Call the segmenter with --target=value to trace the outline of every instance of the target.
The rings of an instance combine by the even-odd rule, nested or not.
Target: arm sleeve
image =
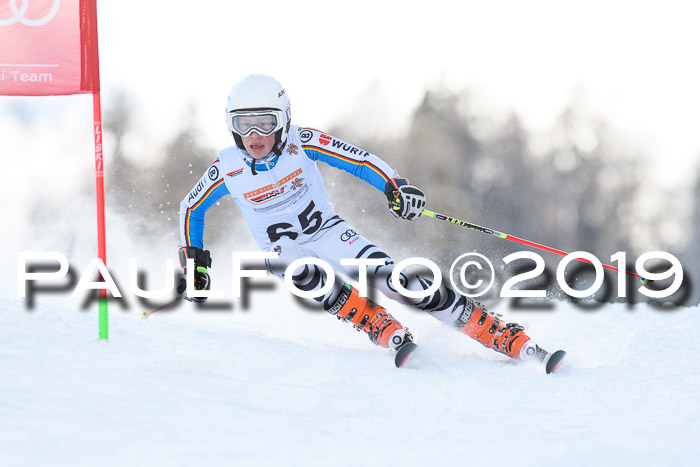
[[[199,248],[203,248],[203,239],[205,215],[208,209],[222,197],[229,193],[224,181],[223,174],[220,167],[219,159],[216,159],[202,176],[199,181],[185,197],[180,204],[180,209],[179,220],[182,246],[191,246]]]
[[[332,166],[346,171],[359,178],[363,179],[382,192],[388,180],[399,174],[379,157],[320,131],[308,128],[299,128],[300,136],[303,150],[309,158],[315,161],[322,161]]]

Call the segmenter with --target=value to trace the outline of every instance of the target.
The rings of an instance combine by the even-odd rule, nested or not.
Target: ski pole
[[[157,308],[150,311],[144,309],[141,313],[141,319],[146,320],[147,320],[150,315],[156,312],[166,308],[172,305],[182,298],[180,297],[179,296],[167,303]]]
[[[488,228],[432,211],[424,209],[422,213],[423,215],[464,227],[483,233],[519,243],[566,257],[568,253],[560,250],[536,243]],[[624,271],[629,275],[640,279],[644,283],[649,282],[637,274],[629,271]],[[618,268],[606,264],[602,264],[603,268],[618,272]],[[577,260],[591,264],[591,261],[583,258],[577,258]]]

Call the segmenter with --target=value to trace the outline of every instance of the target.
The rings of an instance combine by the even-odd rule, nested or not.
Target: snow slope
[[[514,364],[413,309],[392,307],[395,315],[417,335],[421,348],[407,369],[395,369],[392,357],[346,325],[322,313],[301,310],[286,294],[273,294],[248,311],[195,312],[189,302],[171,312],[156,313],[147,321],[138,320],[137,310],[124,312],[112,306],[109,342],[97,341],[97,313],[81,311],[70,299],[41,297],[35,311],[29,311],[19,299],[4,299],[0,316],[0,465],[9,466],[271,465],[378,465],[697,465],[700,430],[698,308],[662,312],[643,305],[632,308],[612,304],[592,313],[561,302],[550,312],[497,311],[528,326],[531,334],[546,348],[564,347],[570,353],[566,366],[554,376],[531,364]]]

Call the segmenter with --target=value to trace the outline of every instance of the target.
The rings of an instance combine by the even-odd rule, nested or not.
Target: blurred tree
[[[692,231],[691,240],[689,246],[682,257],[681,261],[685,271],[688,275],[692,290],[688,302],[689,305],[696,305],[700,304],[700,203],[697,202],[700,200],[700,165],[696,169],[697,172],[693,194]]]
[[[167,238],[174,237],[179,243],[179,204],[216,156],[216,151],[200,144],[195,124],[196,119],[193,106],[187,111],[184,125],[162,149],[158,149],[146,160],[139,160],[137,155],[129,154],[125,142],[129,137],[132,130],[133,107],[127,96],[119,95],[106,110],[104,120],[104,131],[112,134],[113,158],[107,166],[106,179],[112,208],[128,217],[132,231],[138,239],[161,238],[168,232]],[[214,208],[208,216],[206,235],[208,241],[214,241],[221,232],[224,225],[224,213]],[[223,199],[221,203],[228,204],[230,200]]]
[[[604,122],[584,118],[575,101],[565,109],[552,133],[552,139],[556,143],[543,160],[542,170],[551,171],[555,183],[550,185],[548,193],[540,189],[541,194],[549,198],[549,211],[546,224],[549,240],[563,250],[583,250],[595,254],[603,261],[616,251],[629,250],[631,233],[630,228],[634,214],[634,201],[641,183],[640,162],[641,156],[631,153],[618,142],[614,131]]]
[[[482,146],[472,131],[472,114],[468,93],[456,94],[443,89],[427,90],[421,102],[412,114],[408,133],[403,141],[399,143],[403,157],[399,168],[400,172],[425,191],[428,199],[428,209],[457,217],[478,220],[484,208],[480,194],[474,187],[476,165]],[[447,268],[457,256],[455,251],[470,251],[477,246],[470,242],[468,231],[443,225],[426,219],[415,226],[421,247],[417,253],[438,260]]]
[[[103,132],[111,136],[111,147],[105,146],[111,153],[111,160],[105,161],[105,184],[107,191],[107,207],[116,212],[128,214],[133,221],[133,227],[140,237],[146,227],[142,219],[147,218],[151,210],[151,206],[142,202],[141,190],[147,182],[143,167],[138,166],[133,162],[135,157],[128,157],[126,141],[131,131],[134,112],[134,104],[130,97],[122,90],[116,90],[113,94],[103,113]]]

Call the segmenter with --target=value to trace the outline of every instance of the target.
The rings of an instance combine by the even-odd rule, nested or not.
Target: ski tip
[[[546,364],[546,374],[550,374],[556,371],[564,358],[566,356],[566,352],[563,350],[558,350],[551,355]]]
[[[395,358],[395,364],[397,368],[401,368],[405,363],[413,352],[414,352],[418,345],[412,342],[411,342],[407,342],[401,346],[397,351]]]

